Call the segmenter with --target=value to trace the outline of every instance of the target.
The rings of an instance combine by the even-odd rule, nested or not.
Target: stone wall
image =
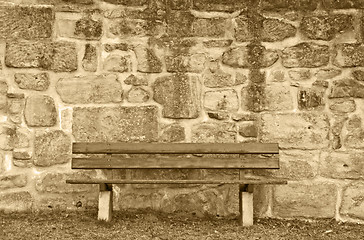
[[[256,188],[256,215],[289,218],[335,218],[339,220],[364,222],[364,68],[364,14],[364,2],[357,0],[293,0],[88,0],[16,0],[0,4],[0,209],[7,210],[96,208],[97,202],[97,186],[66,185],[64,180],[70,177],[104,177],[107,173],[100,171],[70,171],[71,145],[73,141],[184,142],[279,142],[281,150],[281,171],[257,171],[255,174],[289,179],[289,184],[282,186],[264,186]],[[195,214],[233,217],[238,214],[238,192],[236,186],[195,186],[116,186],[115,191],[116,208],[151,208],[168,212],[185,211]],[[188,170],[174,171],[146,171],[114,171],[115,177],[172,178],[177,179],[200,178],[237,178],[237,171]]]

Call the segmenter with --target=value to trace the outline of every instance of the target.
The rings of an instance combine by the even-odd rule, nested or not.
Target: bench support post
[[[102,220],[107,222],[111,221],[112,216],[113,204],[113,196],[112,185],[110,184],[100,184],[99,187],[100,187],[99,196],[98,215],[98,220]]]
[[[239,206],[240,216],[239,220],[241,226],[252,226],[253,224],[253,185],[243,184],[245,185],[240,185],[239,194]]]

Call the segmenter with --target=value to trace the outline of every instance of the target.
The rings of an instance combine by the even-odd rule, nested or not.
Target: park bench
[[[134,179],[114,179],[110,178],[104,179],[69,179],[66,183],[73,184],[99,184],[99,202],[98,219],[107,221],[111,221],[113,204],[112,201],[113,195],[112,188],[112,184],[223,184],[235,184],[239,186],[239,205],[240,215],[239,219],[242,226],[248,226],[253,225],[253,193],[254,185],[259,184],[286,184],[287,180],[277,179],[258,178],[246,173],[254,169],[279,169],[279,151],[278,144],[274,143],[84,143],[80,142],[73,144],[73,148],[72,169],[104,169],[108,170],[117,169],[239,169],[239,179],[233,180],[210,180],[206,179],[202,180],[156,180]],[[94,154],[104,154],[100,155],[95,156]]]

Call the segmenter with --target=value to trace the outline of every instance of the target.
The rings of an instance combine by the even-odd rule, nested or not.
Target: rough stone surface
[[[364,135],[363,120],[359,115],[355,114],[351,116],[347,122],[346,127],[347,133],[345,137],[345,145],[350,148],[364,148]]]
[[[328,80],[334,78],[338,76],[342,73],[342,70],[335,68],[327,68],[323,69],[320,69],[320,70],[316,72],[315,77],[319,80]]]
[[[148,86],[148,79],[145,77],[138,77],[132,74],[128,76],[124,81],[125,84],[136,86]]]
[[[216,18],[208,19],[202,18],[200,19],[196,19],[192,24],[192,35],[198,37],[223,37],[228,26],[227,20],[223,18]]]
[[[170,72],[192,72],[197,73],[202,72],[205,66],[206,58],[205,54],[201,53],[193,54],[182,54],[178,53],[170,56],[166,56],[166,61],[167,71]]]
[[[340,67],[355,67],[364,66],[364,45],[359,43],[345,43],[343,44],[339,44],[337,47],[337,54],[335,59],[334,64]]]
[[[32,157],[32,151],[28,149],[21,149],[17,148],[13,150],[13,158],[19,160],[30,160]]]
[[[330,183],[305,184],[303,183],[291,183],[287,185],[276,186],[274,193],[273,212],[274,216],[285,217],[298,217],[331,218],[335,217],[335,210],[337,190],[335,185]]]
[[[194,3],[194,8],[198,10],[205,11],[220,11],[231,12],[242,9],[248,5],[247,1],[224,0],[212,0],[214,1],[206,0],[195,0]]]
[[[336,101],[331,102],[329,108],[332,112],[337,113],[347,113],[354,112],[356,108],[356,105],[354,100],[339,99]]]
[[[238,96],[236,91],[234,90],[222,90],[218,91],[208,91],[205,93],[204,100],[204,106],[206,110],[211,111],[229,111],[233,112],[238,110],[239,106]]]
[[[127,97],[128,102],[133,103],[141,103],[145,102],[149,100],[149,95],[148,91],[141,87],[132,87],[128,92],[126,97]]]
[[[253,61],[256,60],[249,54],[253,51],[247,47],[238,47],[230,49],[223,54],[222,58],[222,62],[227,65],[233,67],[243,68],[260,67],[268,67],[274,64],[279,58],[278,53],[274,50],[266,49],[262,46],[257,46],[255,51],[262,55],[258,57],[258,62]]]
[[[318,6],[319,2],[314,0],[304,0],[306,1],[298,0],[293,0],[289,1],[285,0],[273,0],[275,1],[269,0],[262,0],[261,5],[261,7],[265,10],[271,11],[272,10],[276,11],[279,10],[285,10],[283,11],[292,10],[311,11],[315,10]]]
[[[351,151],[353,152],[334,152],[322,154],[322,156],[320,160],[320,164],[319,168],[321,176],[329,178],[340,179],[358,179],[364,177],[364,161],[363,152],[357,152]]]
[[[95,46],[90,44],[86,44],[85,47],[85,51],[84,56],[82,60],[82,66],[85,71],[88,71],[93,72],[97,71],[98,59],[97,54],[97,50]]]
[[[231,40],[207,40],[203,42],[203,45],[208,48],[214,48],[227,47],[231,45],[233,41]]]
[[[308,38],[316,40],[331,40],[338,34],[353,29],[352,20],[352,16],[348,15],[340,14],[334,15],[312,16],[304,16],[301,22],[300,29]]]
[[[53,98],[49,96],[45,95],[32,95],[34,96],[29,96],[26,100],[25,108],[24,113],[25,120],[28,126],[35,127],[49,127],[54,126],[57,122],[57,113],[55,104]]]
[[[302,81],[306,81],[310,79],[312,75],[310,70],[308,69],[300,69],[298,70],[290,70],[289,69],[288,74],[291,79],[291,80],[300,82]]]
[[[344,190],[343,197],[343,201],[341,206],[340,209],[340,214],[342,214],[346,216],[358,219],[364,220],[364,214],[362,210],[364,206],[364,183],[362,182],[357,182],[347,186]]]
[[[358,81],[364,81],[364,71],[360,70],[353,70],[352,72],[352,76]]]
[[[39,166],[49,166],[66,163],[71,160],[71,137],[63,131],[59,130],[52,131],[36,131],[35,135],[34,144],[34,165]]]
[[[144,106],[140,107],[75,107],[73,113],[73,123],[72,130],[75,141],[83,142],[81,141],[89,142],[111,142],[146,141],[148,142],[157,140],[158,136],[157,107],[153,106]]]
[[[236,125],[233,123],[211,123],[205,122],[207,123],[198,124],[193,126],[192,129],[192,142],[211,143],[232,143],[236,141]]]
[[[238,85],[243,83],[246,79],[241,78],[237,78],[233,79],[232,75],[222,70],[219,65],[217,61],[213,61],[209,63],[208,69],[204,72],[203,77],[204,85],[207,87],[212,88],[229,87]]]
[[[208,113],[207,111],[207,114],[210,118],[220,120],[228,120],[230,118],[230,114],[227,112],[218,111],[214,112],[209,111]]]
[[[269,111],[276,111],[289,110],[293,109],[293,100],[291,94],[290,87],[287,85],[279,84],[270,84],[265,87],[265,95],[266,99],[265,108]]]
[[[247,121],[249,122],[242,122],[237,125],[238,127],[238,132],[241,136],[246,137],[257,137],[258,135],[258,128],[257,123],[252,121]]]
[[[88,17],[86,17],[78,20],[75,24],[74,35],[80,38],[85,38],[83,39],[91,40],[100,39],[102,35],[102,22],[100,21],[94,20]]]
[[[108,3],[120,5],[133,6],[142,6],[146,4],[147,4],[148,1],[146,0],[101,0]]]
[[[314,43],[310,43],[304,42],[298,44],[294,46],[285,48],[282,53],[282,63],[284,67],[292,68],[295,67],[303,67],[312,68],[326,66],[329,62],[329,47],[326,45],[321,45]]]
[[[0,176],[0,190],[10,189],[17,188],[21,188],[26,186],[28,182],[27,176],[22,174],[17,174],[15,175],[6,175]]]
[[[134,49],[138,63],[137,68],[139,72],[150,73],[158,73],[162,71],[162,63],[161,61],[152,49],[139,46]]]
[[[129,56],[125,56],[117,54],[112,53],[105,59],[104,64],[103,66],[104,70],[111,72],[118,72],[123,73],[121,72],[126,72],[130,71],[131,67],[131,61]]]
[[[61,98],[63,102],[76,104],[79,103],[83,104],[94,103],[117,103],[122,101],[122,96],[123,92],[121,84],[117,79],[117,75],[110,74],[108,75],[93,75],[81,77],[69,78],[63,78],[58,81],[56,85],[56,89]]]
[[[47,90],[50,84],[49,75],[48,73],[39,73],[35,74],[29,73],[16,73],[14,76],[14,81],[18,84],[19,88],[24,89],[30,90],[43,91]]]
[[[347,97],[364,98],[364,83],[355,80],[355,79],[351,78],[348,78],[344,79],[333,81],[329,96],[329,98],[340,98]]]
[[[14,123],[19,124],[22,122],[22,118],[25,102],[24,98],[24,94],[20,93],[21,94],[12,93],[8,93],[7,95],[8,99],[7,104],[7,110],[9,119]]]
[[[261,129],[260,133],[262,142],[278,142],[281,148],[285,149],[286,148],[313,149],[323,148],[328,146],[328,139],[329,125],[328,118],[324,114],[312,113],[301,113],[297,114],[263,114],[261,121]]]
[[[0,39],[41,39],[50,38],[52,35],[52,27],[54,20],[54,15],[52,7],[26,6],[13,6],[5,5],[0,7],[0,15],[2,20],[0,23]]]
[[[16,127],[13,125],[5,123],[0,123],[0,149],[3,150],[11,150],[14,148],[14,144],[16,133]]]
[[[292,37],[296,34],[296,30],[294,26],[277,19],[265,18],[267,19],[262,20],[262,29],[259,37],[261,41],[268,42],[281,41],[287,38]],[[257,33],[252,31],[254,31],[250,25],[251,23],[249,17],[243,16],[235,19],[236,25],[235,33],[235,37],[237,41],[247,42],[248,41],[252,41]]]
[[[267,101],[266,102],[265,88],[265,84],[259,83],[250,82],[247,86],[244,86],[241,90],[241,97],[242,95],[241,102],[242,108],[247,111],[260,112],[266,109],[266,105]]]
[[[9,67],[20,68],[41,68],[47,70],[52,70],[56,72],[69,72],[73,71],[77,69],[77,52],[75,43],[65,42],[9,42],[6,44],[5,59],[5,65]]]
[[[30,146],[31,132],[26,128],[17,127],[16,130],[14,138],[14,146],[17,148],[27,148]]]
[[[324,106],[324,100],[325,88],[314,86],[310,88],[300,87],[298,91],[298,97],[297,95],[298,101],[298,106],[300,110],[309,110],[316,109],[316,108]]]
[[[56,193],[60,194],[75,193],[80,193],[91,192],[95,191],[95,187],[91,184],[79,185],[66,184],[66,179],[90,179],[95,176],[95,172],[77,172],[75,173],[46,173],[42,174],[36,182],[35,187],[38,192],[47,193]]]
[[[14,192],[12,193],[1,193],[0,196],[0,210],[2,210],[6,212],[21,212],[31,210],[34,201],[30,193],[28,192]]]
[[[364,5],[362,1],[360,0],[324,0],[322,1],[323,7],[327,8],[340,9],[359,8],[359,9],[364,8]]]
[[[171,76],[161,77],[157,78],[153,86],[154,96],[154,100],[159,103],[163,105],[163,116],[167,118],[188,118],[186,119],[196,118],[199,116],[200,108],[198,90],[200,84],[198,78],[193,76],[189,76],[182,74],[176,74]]]
[[[165,142],[181,142],[185,141],[186,136],[185,135],[185,128],[177,124],[172,124],[162,129],[162,133],[160,139],[160,141]]]
[[[113,21],[110,25],[109,29],[110,33],[116,36],[123,37],[133,37],[137,36],[141,37],[146,36],[155,36],[160,35],[160,34],[165,32],[164,26],[159,22],[161,21],[156,21],[151,24],[151,21],[149,21],[141,19],[133,19],[121,18],[123,19]]]
[[[171,37],[189,37],[193,35],[192,32],[192,25],[195,18],[189,11],[174,11],[167,15],[166,23],[167,21],[167,34]]]
[[[0,114],[2,110],[3,111],[6,111],[7,105],[7,99],[8,85],[6,81],[4,80],[0,80]]]

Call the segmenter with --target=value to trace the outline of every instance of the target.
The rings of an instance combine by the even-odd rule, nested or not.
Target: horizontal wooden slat
[[[201,143],[83,143],[79,142],[73,144],[73,153],[89,153],[102,154],[106,153],[123,154],[277,154],[279,151],[277,143]]]
[[[72,184],[102,184],[100,183],[109,184],[287,184],[287,180],[269,179],[255,179],[233,180],[108,180],[96,179],[92,180],[88,179],[82,180],[83,179],[76,180],[66,180],[67,183]]]
[[[111,156],[103,158],[72,158],[72,169],[135,169],[141,168],[150,169],[210,169],[256,169],[254,168],[261,169],[261,168],[268,169],[279,169],[279,160],[278,155],[271,155],[267,157],[254,154],[254,155],[249,154],[247,155],[241,155],[241,157],[228,158],[208,157],[186,157],[182,158],[172,157],[156,157],[156,156],[145,158],[125,158],[118,156]]]

